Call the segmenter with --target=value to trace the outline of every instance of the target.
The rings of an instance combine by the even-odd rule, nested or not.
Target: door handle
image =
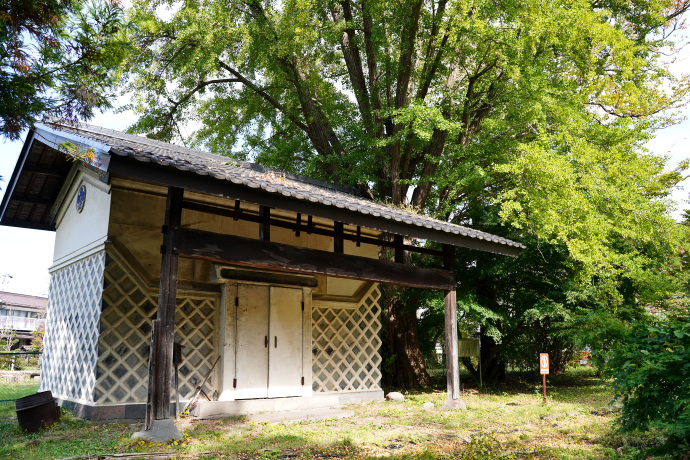
[[[265,346],[267,349],[268,345],[268,336],[265,336]]]
[[[274,348],[277,348],[277,336],[274,336]]]

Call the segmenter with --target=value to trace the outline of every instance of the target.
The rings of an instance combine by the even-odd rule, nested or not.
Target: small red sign
[[[549,357],[548,353],[541,353],[540,356],[540,374],[549,374]]]

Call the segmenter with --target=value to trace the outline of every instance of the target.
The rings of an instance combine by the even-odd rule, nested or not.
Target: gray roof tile
[[[292,196],[299,199],[350,210],[388,220],[400,222],[422,228],[432,228],[441,232],[466,236],[474,239],[491,241],[497,244],[515,248],[525,248],[522,244],[507,239],[469,228],[442,221],[357,196],[354,190],[338,185],[326,183],[309,178],[276,170],[255,164],[236,160],[202,151],[158,141],[91,125],[81,123],[75,125],[51,124],[50,128],[67,132],[102,143],[110,147],[110,154],[130,157],[143,162],[153,162],[165,167],[173,167],[181,171],[190,171],[199,175],[211,177],[218,180],[228,180],[235,184],[253,188],[260,188],[270,193]]]

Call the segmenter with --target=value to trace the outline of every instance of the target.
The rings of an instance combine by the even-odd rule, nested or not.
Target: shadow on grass
[[[621,433],[613,428],[605,436],[595,437],[592,441],[610,448],[616,451],[619,456],[628,459],[652,458],[656,460],[672,460],[674,457],[670,455],[665,455],[659,451],[663,446],[664,433],[652,428],[649,432],[643,432]]]
[[[122,436],[129,433],[129,427],[121,424],[112,424],[100,426],[79,420],[68,414],[63,414],[62,420],[58,422],[52,427],[41,430],[36,433],[25,433],[19,427],[15,417],[5,417],[0,422],[0,458],[27,459],[39,459],[60,458],[87,454],[103,454],[116,452]]]
[[[592,414],[611,393],[602,382],[591,376],[579,374],[554,380],[552,405],[543,408],[538,397],[538,383],[511,373],[507,382],[482,389],[468,377],[463,380],[464,391],[468,392],[468,412],[444,411],[440,407],[445,398],[445,385],[419,392],[409,393],[404,403],[373,402],[357,405],[353,408],[355,415],[348,419],[273,425],[247,421],[237,417],[218,420],[183,420],[179,426],[185,436],[184,441],[165,445],[131,440],[132,426],[119,424],[100,424],[81,421],[67,414],[54,428],[31,435],[20,432],[15,418],[0,419],[0,458],[29,459],[128,453],[166,452],[182,458],[212,458],[235,459],[265,458],[286,459],[366,459],[381,458],[422,460],[456,458],[465,460],[509,458],[578,459],[604,458],[621,446],[611,443],[601,446],[608,437],[613,414],[602,417]],[[422,409],[423,402],[434,402],[433,409]],[[579,402],[580,406],[560,403]],[[542,445],[554,450],[542,451]],[[578,415],[566,414],[578,410]]]

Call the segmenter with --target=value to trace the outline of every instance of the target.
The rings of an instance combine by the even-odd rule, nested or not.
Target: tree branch
[[[599,102],[586,102],[585,105],[594,106],[598,107],[610,115],[620,118],[624,118],[639,119],[647,117],[647,116],[654,115],[664,110],[663,108],[658,109],[651,112],[643,114],[639,113],[627,113],[618,112],[611,108],[606,107],[605,105]]]
[[[376,112],[381,110],[382,106],[379,89],[378,78],[378,68],[375,49],[373,39],[373,24],[367,0],[362,0],[361,4],[363,21],[363,31],[368,73],[368,81],[374,113],[372,118],[377,130],[376,136],[381,137],[384,131],[383,126]]]
[[[403,29],[401,33],[401,45],[396,90],[395,108],[401,108],[405,106],[409,89],[409,84],[413,68],[412,63],[415,47],[415,42],[417,35],[422,4],[424,0],[417,0],[414,6],[408,21],[403,25]]]
[[[353,21],[350,0],[343,0],[341,3],[343,15],[347,25],[345,28],[341,37],[342,51],[350,79],[364,124],[367,131],[372,134],[374,130],[371,107],[370,101],[363,70],[359,49],[356,43],[355,30],[351,25]],[[331,13],[335,21],[339,22],[344,19],[334,5],[331,9]]]
[[[416,99],[421,100],[425,98],[435,75],[448,40],[448,35],[445,33],[437,50],[435,46],[435,42],[440,30],[441,23],[446,6],[447,0],[441,0],[438,5],[438,8],[435,14],[429,40],[427,46],[424,65],[421,74],[421,82],[416,95]]]
[[[283,114],[294,124],[303,131],[308,132],[308,126],[303,123],[293,115],[289,113],[287,109],[282,104],[261,88],[260,88],[237,71],[219,59],[217,60],[220,67],[226,70],[235,76],[239,82],[243,84],[266,101]]]
[[[174,105],[169,112],[171,114],[177,111],[178,107],[186,102],[196,93],[200,90],[207,86],[215,84],[230,83],[234,83],[241,82],[237,79],[233,78],[231,79],[217,79],[205,81],[201,82],[178,101],[173,100],[168,98],[168,100]]]

